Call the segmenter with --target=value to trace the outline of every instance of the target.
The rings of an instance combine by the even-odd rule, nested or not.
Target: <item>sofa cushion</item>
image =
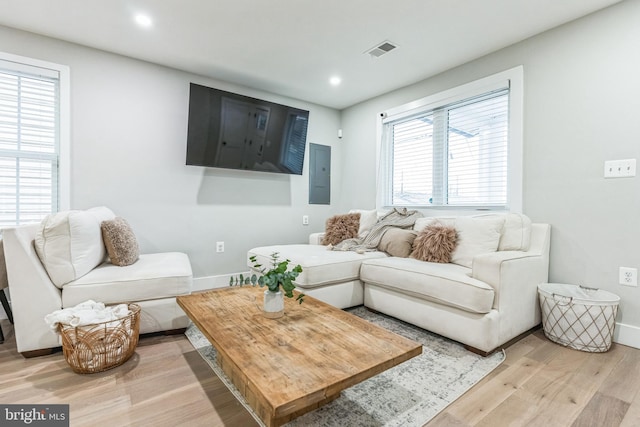
[[[98,223],[102,223],[103,221],[110,220],[116,217],[116,216],[112,210],[104,206],[96,207],[87,209],[86,212],[90,213],[97,219]]]
[[[323,245],[335,245],[347,239],[358,237],[360,214],[358,213],[349,213],[351,214],[337,215],[330,218],[326,221],[325,235],[323,241]]]
[[[505,222],[502,230],[501,237],[498,248],[499,251],[508,251],[512,250],[521,251],[526,251],[530,248],[531,228],[532,222],[526,215],[517,213],[510,213],[505,216]]]
[[[418,218],[414,224],[413,229],[418,232],[422,231],[426,227],[437,223],[444,226],[451,227],[455,227],[456,217],[424,217],[422,218]]]
[[[190,293],[192,278],[192,272],[190,263],[186,254],[174,252],[170,253],[142,254],[136,263],[128,266],[121,267],[105,262],[80,278],[65,285],[62,291],[62,307],[70,307],[89,299],[109,304],[160,299]]]
[[[137,240],[133,231],[125,219],[117,216],[116,218],[104,221],[101,224],[102,237],[111,263],[118,266],[126,266],[135,263],[139,257],[139,248]]]
[[[54,285],[60,288],[67,283],[85,275],[103,261],[106,253],[100,230],[100,219],[108,217],[112,212],[106,208],[97,208],[85,211],[75,210],[65,211],[49,215],[42,221],[36,234],[34,243],[37,254]]]
[[[386,253],[391,256],[402,257],[408,257],[412,250],[413,243],[417,234],[415,231],[402,229],[393,227],[389,227],[384,233],[377,247],[378,250]]]
[[[492,218],[496,219],[503,218],[504,222],[502,229],[497,251],[507,251],[516,250],[527,251],[530,245],[531,231],[531,220],[526,215],[518,213],[497,213],[493,214],[488,214],[476,215],[471,218],[483,218],[488,219]],[[424,217],[415,221],[414,230],[419,231],[432,224],[437,221],[444,225],[455,227],[456,221],[456,217]]]
[[[454,227],[447,227],[438,223],[425,227],[418,235],[414,241],[413,248],[410,257],[423,261],[442,263],[449,263],[451,260],[451,256],[457,245],[457,233]]]
[[[372,228],[376,224],[378,217],[377,209],[369,210],[354,209],[349,211],[349,213],[360,213],[359,227],[358,232],[358,238],[364,239],[368,234]]]
[[[472,217],[461,216],[456,219],[455,226],[458,236],[458,241],[457,246],[452,255],[451,262],[457,264],[470,268],[472,267],[473,257],[481,254],[495,252],[498,247],[504,222],[504,216]]]
[[[451,263],[445,264],[425,262],[410,258],[386,258],[384,259],[374,259],[363,261],[361,269],[361,280],[367,284],[374,284],[403,293],[474,313],[487,313],[492,310],[495,294],[494,290],[490,285],[469,276],[471,270],[465,267]]]
[[[115,213],[108,208],[103,206],[98,207],[94,207],[86,210],[97,218],[98,224],[100,224],[104,221],[111,220],[116,217]],[[102,263],[108,259],[108,255],[101,232],[100,237],[102,241],[102,244],[100,249],[102,253]]]
[[[309,288],[359,279],[361,263],[367,259],[388,257],[385,253],[377,251],[360,254],[352,251],[330,251],[325,246],[315,245],[293,244],[291,245],[277,245],[254,248],[248,251],[248,257],[256,256],[258,262],[267,268],[270,264],[271,254],[275,252],[279,253],[281,259],[289,259],[291,262],[290,266],[301,265],[303,270],[294,282],[301,288]],[[253,268],[253,263],[248,261],[248,266]]]

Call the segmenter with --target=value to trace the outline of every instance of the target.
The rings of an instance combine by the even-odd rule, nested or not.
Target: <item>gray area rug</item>
[[[303,427],[360,426],[365,427],[422,426],[503,362],[505,358],[504,352],[498,352],[486,358],[465,350],[462,345],[414,326],[380,314],[371,312],[362,306],[347,311],[398,334],[423,344],[423,354],[343,391],[339,398],[320,408],[304,415],[285,425],[291,427]],[[186,332],[188,339],[223,382],[261,425],[263,425],[237,390],[216,363],[216,351],[196,326],[190,325]]]

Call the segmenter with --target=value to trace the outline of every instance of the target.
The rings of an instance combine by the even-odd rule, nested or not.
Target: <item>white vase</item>
[[[284,312],[284,295],[281,291],[273,292],[269,290],[264,290],[264,306],[263,308],[265,317],[273,319],[283,316]]]

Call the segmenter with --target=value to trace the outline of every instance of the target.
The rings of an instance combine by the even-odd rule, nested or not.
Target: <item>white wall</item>
[[[321,230],[328,215],[352,208],[375,208],[375,114],[384,110],[522,64],[525,72],[524,212],[536,221],[553,225],[550,280],[609,289],[622,297],[618,325],[619,340],[640,347],[640,289],[617,285],[618,266],[640,267],[640,178],[606,180],[601,176],[605,159],[640,158],[640,141],[636,130],[640,108],[640,25],[640,0],[622,3],[416,84],[349,108],[341,113],[334,110],[246,88],[11,29],[0,27],[0,50],[71,66],[72,91],[72,208],[107,205],[132,224],[144,252],[178,250],[189,253],[196,277],[224,274],[243,270],[246,249],[261,244],[304,242],[309,232]],[[184,165],[189,81],[308,109],[311,113],[308,141],[332,146],[332,206],[307,205],[308,167],[301,177],[200,168]],[[225,254],[215,254],[215,242],[223,239],[227,245]],[[310,214],[311,226],[301,226],[301,215]],[[336,129],[343,128],[343,140],[337,140]]]
[[[226,170],[185,166],[189,84],[193,82],[310,110],[308,142],[332,146],[332,198],[339,191],[341,143],[337,136],[341,114],[336,110],[243,87],[4,27],[0,27],[0,51],[71,66],[71,154],[71,207],[77,210],[104,204],[129,221],[136,234],[143,252],[166,251],[184,251],[190,256],[195,277],[222,275],[245,270],[246,251],[254,246],[281,243],[306,242],[309,232],[323,229],[326,217],[335,210],[335,206],[308,204],[308,154],[302,176]],[[224,241],[226,251],[220,254],[215,252],[215,241]],[[302,226],[303,214],[310,215],[310,226]]]
[[[640,268],[640,177],[612,180],[603,178],[603,161],[613,159],[640,158],[640,137],[638,123],[640,112],[640,1],[625,1],[607,9],[542,34],[437,76],[349,108],[343,111],[344,146],[342,152],[345,160],[344,185],[339,204],[346,208],[353,199],[355,205],[373,207],[375,202],[375,116],[380,111],[520,65],[524,65],[524,210],[534,221],[550,223],[552,227],[550,280],[601,288],[618,294],[622,298],[618,320],[618,341],[640,347],[640,288],[618,286],[618,267],[623,266]]]

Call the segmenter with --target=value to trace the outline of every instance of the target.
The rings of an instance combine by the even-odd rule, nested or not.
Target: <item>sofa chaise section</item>
[[[346,308],[363,304],[363,285],[360,279],[360,267],[363,261],[368,259],[387,258],[386,254],[378,251],[361,253],[346,251],[331,251],[325,246],[319,245],[293,244],[291,245],[278,245],[258,247],[248,251],[248,258],[255,256],[258,263],[264,266],[269,266],[272,261],[270,256],[274,253],[278,253],[282,259],[290,259],[293,265],[301,265],[303,271],[294,282],[300,291],[340,308]],[[250,261],[249,266],[255,273],[259,272]]]
[[[14,316],[14,328],[18,352],[28,357],[44,354],[61,345],[60,337],[43,321],[45,316],[57,310],[70,307],[90,299],[108,304],[135,303],[141,306],[140,333],[181,330],[188,326],[188,318],[176,303],[176,295],[190,294],[192,285],[192,271],[188,257],[182,253],[143,254],[135,263],[122,267],[113,265],[106,259],[85,274],[60,286],[54,284],[38,254],[34,242],[41,224],[31,224],[3,230],[3,238],[9,286]]]

